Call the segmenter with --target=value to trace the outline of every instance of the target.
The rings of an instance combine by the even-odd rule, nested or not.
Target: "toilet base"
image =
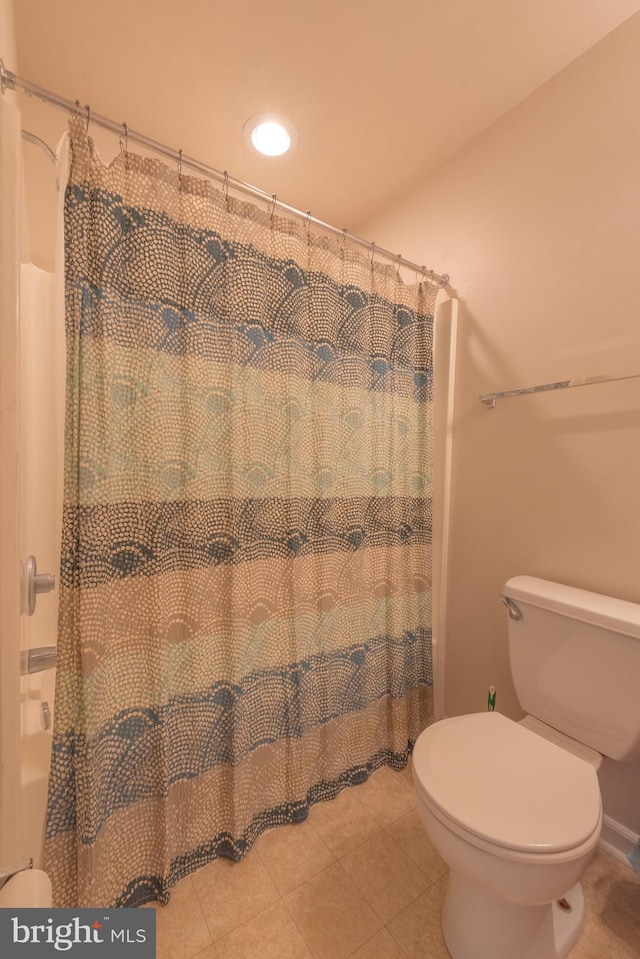
[[[556,902],[544,905],[527,906],[504,899],[498,899],[476,883],[457,873],[451,872],[445,897],[442,918],[442,926],[445,942],[453,959],[564,959],[583,931],[585,918],[584,897],[580,883],[575,884],[564,896],[570,907],[570,911],[563,911]]]

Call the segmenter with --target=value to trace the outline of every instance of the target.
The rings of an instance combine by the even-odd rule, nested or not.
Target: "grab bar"
[[[494,409],[497,400],[511,397],[577,387],[640,378],[640,374],[624,374],[611,376],[601,375],[554,382],[523,388],[484,394],[479,396],[479,400],[489,409]]]
[[[56,646],[45,646],[22,650],[20,656],[20,669],[21,675],[25,675],[55,668],[57,656],[57,650]]]

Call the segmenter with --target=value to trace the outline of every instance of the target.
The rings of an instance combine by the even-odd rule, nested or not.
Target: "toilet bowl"
[[[493,711],[443,719],[420,733],[413,750],[413,778],[418,810],[426,832],[450,869],[442,916],[443,937],[453,959],[564,959],[584,929],[584,897],[579,883],[599,839],[602,823],[602,806],[597,770],[605,755],[623,762],[640,762],[640,722],[635,685],[640,669],[640,605],[521,575],[506,582],[502,598],[508,610],[509,657],[515,689],[527,716],[519,723]]]
[[[599,785],[593,767],[496,712],[446,719],[429,727],[416,741],[413,756],[413,776],[419,814],[429,837],[451,870],[443,914],[443,934],[453,959],[554,959],[567,953],[580,936],[584,921],[584,904],[578,882],[589,862],[601,833],[602,815]],[[570,909],[560,910],[554,902],[562,897],[570,901]]]

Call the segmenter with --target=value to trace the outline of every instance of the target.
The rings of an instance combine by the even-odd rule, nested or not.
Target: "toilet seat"
[[[505,853],[548,855],[567,853],[597,840],[601,822],[601,797],[596,771],[587,763],[496,712],[487,712],[446,719],[429,726],[417,739],[413,753],[413,777],[418,795],[444,824],[483,846],[499,847]]]

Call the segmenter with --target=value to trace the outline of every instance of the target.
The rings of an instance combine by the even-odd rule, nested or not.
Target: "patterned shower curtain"
[[[336,239],[310,232],[303,222],[273,215],[148,158],[123,152],[107,167],[99,160],[81,118],[71,120],[72,163],[65,210],[67,367],[65,481],[55,730],[49,793],[46,858],[57,906],[137,905],[155,898],[166,903],[173,883],[217,856],[241,859],[265,829],[306,818],[310,806],[366,779],[380,764],[403,767],[413,740],[432,719],[431,595],[432,342],[435,289],[424,282],[405,286],[394,266],[382,266]]]

